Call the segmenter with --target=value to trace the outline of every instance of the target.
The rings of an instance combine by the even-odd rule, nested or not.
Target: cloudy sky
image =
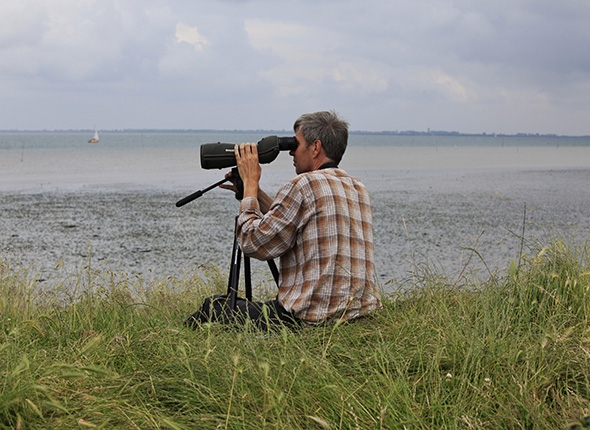
[[[464,132],[590,134],[590,0],[117,0],[0,0],[0,129],[108,129],[131,128],[232,129],[289,129],[300,113],[334,108],[350,122],[352,130],[444,130]]]

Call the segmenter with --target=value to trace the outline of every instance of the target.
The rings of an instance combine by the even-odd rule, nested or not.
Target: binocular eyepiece
[[[200,153],[201,159],[201,167],[204,169],[221,169],[236,166],[237,164],[234,150],[235,144],[225,143],[212,143],[202,144]],[[298,146],[298,142],[295,137],[285,137],[269,136],[264,138],[257,143],[258,154],[260,163],[265,164],[270,163],[276,159],[280,151],[288,151],[295,150]]]

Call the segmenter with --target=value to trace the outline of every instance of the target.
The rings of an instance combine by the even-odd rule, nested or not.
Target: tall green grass
[[[545,429],[590,428],[586,418],[590,413],[590,264],[587,245],[568,245],[558,240],[532,250],[503,272],[483,281],[472,278],[451,279],[431,266],[417,267],[410,284],[388,285],[389,291],[405,291],[385,297],[384,309],[356,322],[266,336],[249,327],[235,332],[213,324],[196,331],[185,329],[180,322],[196,309],[204,297],[225,290],[225,275],[203,268],[165,279],[144,279],[130,274],[93,271],[90,262],[79,274],[66,276],[47,285],[36,281],[42,275],[6,256],[0,260],[0,428],[215,429]]]

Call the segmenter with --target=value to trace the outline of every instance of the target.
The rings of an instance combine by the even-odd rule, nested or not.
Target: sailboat
[[[96,128],[95,128],[93,137],[89,140],[89,143],[98,143],[99,141],[99,136],[97,131]]]

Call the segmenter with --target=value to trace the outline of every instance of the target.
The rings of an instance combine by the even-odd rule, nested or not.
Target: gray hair
[[[310,113],[301,115],[295,122],[293,127],[296,134],[300,130],[308,146],[317,140],[321,141],[327,157],[339,164],[347,147],[349,123],[339,118],[336,112],[332,111],[319,111],[321,112]]]

